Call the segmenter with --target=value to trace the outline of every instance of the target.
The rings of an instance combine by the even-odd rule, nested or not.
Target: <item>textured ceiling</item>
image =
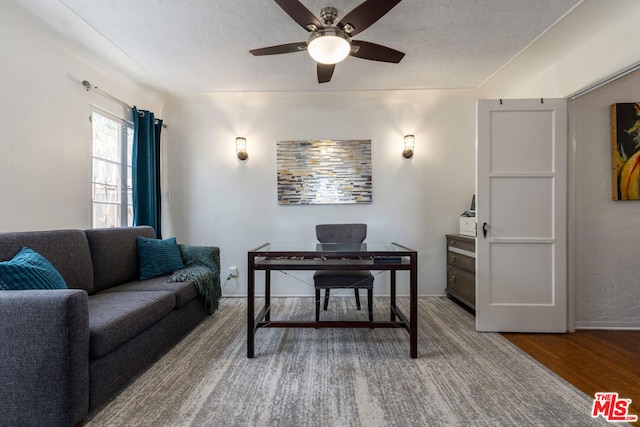
[[[230,91],[372,90],[395,89],[470,88],[479,86],[579,3],[581,0],[403,0],[380,20],[353,38],[385,45],[404,52],[407,56],[398,64],[381,63],[349,57],[337,66],[331,82],[319,85],[316,79],[315,64],[306,52],[258,57],[248,54],[250,49],[292,42],[306,41],[308,33],[298,25],[272,0],[57,0],[67,14],[121,52],[168,90],[179,93]],[[333,5],[342,17],[363,0],[302,0],[303,5],[318,16],[322,7]],[[54,27],[61,26],[50,5],[43,11],[45,0],[28,0],[29,8]],[[84,37],[67,28],[62,30],[69,37]]]

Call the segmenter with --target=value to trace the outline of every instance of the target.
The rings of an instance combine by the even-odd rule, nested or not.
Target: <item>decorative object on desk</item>
[[[404,149],[402,153],[403,157],[408,159],[413,157],[415,144],[415,136],[413,135],[405,135],[404,138]]]
[[[371,140],[309,140],[305,141],[277,141],[277,180],[279,204],[327,204],[372,203],[372,193]]]
[[[239,160],[243,161],[248,159],[248,154],[246,148],[246,138],[242,137],[236,137],[235,141],[236,145],[236,153]]]
[[[611,105],[611,115],[612,181],[612,200],[640,200],[640,103],[619,103]]]

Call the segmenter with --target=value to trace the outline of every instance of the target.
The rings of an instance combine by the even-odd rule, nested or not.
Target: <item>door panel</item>
[[[493,134],[490,141],[491,159],[491,169],[492,173],[518,171],[522,172],[541,171],[551,172],[553,168],[553,156],[551,128],[553,124],[553,113],[548,111],[495,111],[490,114],[491,126]]]
[[[491,245],[491,278],[490,283],[491,303],[497,305],[503,304],[508,305],[551,305],[555,301],[551,286],[538,286],[538,280],[542,279],[549,284],[553,282],[548,266],[553,263],[553,247],[549,244],[533,244],[525,243],[518,245],[518,250],[514,251],[511,244],[497,244]]]
[[[478,100],[477,183],[477,215],[480,230],[486,222],[488,230],[485,237],[480,232],[477,239],[476,298],[476,326],[479,331],[528,332],[566,332],[566,187],[567,131],[566,99],[538,100]]]
[[[491,187],[490,192],[493,196],[491,200],[492,224],[491,234],[494,238],[501,237],[518,237],[533,236],[551,238],[553,233],[553,179],[549,177],[504,177],[490,180]],[[529,208],[533,202],[537,204],[533,207]]]

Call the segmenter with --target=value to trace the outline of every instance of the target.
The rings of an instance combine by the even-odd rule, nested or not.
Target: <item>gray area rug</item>
[[[403,329],[260,329],[256,334],[255,359],[246,359],[246,299],[223,297],[218,311],[131,383],[124,391],[88,419],[86,426],[485,426],[520,426],[607,425],[604,420],[590,418],[592,399],[544,367],[498,334],[474,332],[474,317],[446,298],[419,298],[418,359],[410,359],[408,335]],[[272,320],[285,319],[314,320],[314,298],[274,298],[272,302]],[[322,312],[321,319],[366,319],[366,311],[356,312],[353,295],[331,298],[328,312]],[[387,319],[389,298],[374,298],[374,317]],[[408,314],[408,298],[399,298],[399,306]]]

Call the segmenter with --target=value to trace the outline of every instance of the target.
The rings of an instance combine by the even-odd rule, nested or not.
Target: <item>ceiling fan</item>
[[[393,63],[399,63],[405,54],[394,49],[371,42],[355,40],[350,38],[370,27],[402,0],[366,0],[346,15],[336,24],[338,15],[337,9],[330,7],[323,8],[321,12],[321,21],[298,0],[274,0],[290,17],[306,30],[311,33],[308,41],[291,43],[250,50],[250,53],[256,56],[280,54],[298,52],[306,50],[317,63],[317,75],[319,83],[325,83],[330,81],[335,69],[335,65],[350,55],[362,59]]]

